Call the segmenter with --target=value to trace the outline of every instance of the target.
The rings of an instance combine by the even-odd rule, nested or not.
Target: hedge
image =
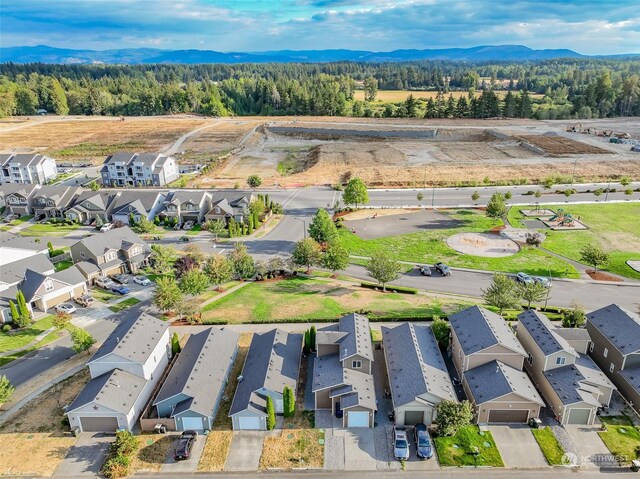
[[[400,293],[405,294],[417,294],[418,290],[414,288],[403,287],[399,286],[386,286],[386,290],[392,292]],[[379,284],[367,283],[364,282],[359,285],[362,287],[370,289],[377,289],[381,288]]]

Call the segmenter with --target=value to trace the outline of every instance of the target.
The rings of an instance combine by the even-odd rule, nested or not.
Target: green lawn
[[[541,230],[548,236],[542,246],[549,250],[580,262],[580,249],[590,243],[598,245],[610,253],[610,261],[604,270],[632,278],[640,279],[640,273],[636,272],[626,265],[626,261],[633,259],[640,260],[640,204],[634,203],[614,203],[608,204],[573,205],[551,205],[546,207],[555,210],[563,208],[575,217],[579,216],[581,220],[589,229],[578,231],[561,231]],[[509,221],[513,226],[520,227],[522,216],[518,211],[524,207],[513,207],[509,213]]]
[[[65,236],[82,226],[80,223],[74,223],[70,225],[61,223],[57,223],[51,224],[47,223],[43,224],[38,223],[20,231],[19,234],[23,236]]]
[[[221,292],[215,289],[209,289],[196,297],[196,301],[203,302],[221,294]],[[230,282],[223,284],[221,290],[226,291],[241,283],[240,281],[230,281]]]
[[[630,419],[625,416],[601,416],[600,419],[607,427],[607,431],[598,433],[600,437],[612,454],[618,456],[624,464],[629,464],[631,460],[638,458],[640,445],[640,428],[634,427]]]
[[[558,465],[563,465],[563,459],[564,451],[552,431],[549,427],[543,427],[545,428],[531,430],[547,461],[551,466]]]
[[[91,293],[92,297],[97,300],[102,302],[107,303],[115,299],[120,297],[120,295],[100,288],[95,288]]]
[[[1,230],[6,231],[11,229],[16,226],[18,226],[32,219],[34,215],[24,215],[6,224],[3,224],[0,228]]]
[[[525,248],[515,255],[503,258],[489,258],[467,255],[456,252],[445,243],[449,236],[462,232],[485,232],[503,223],[488,218],[481,212],[473,210],[457,210],[443,213],[463,223],[460,227],[453,228],[430,230],[369,240],[365,240],[345,229],[340,229],[340,236],[351,255],[370,256],[376,250],[385,250],[398,260],[419,263],[433,263],[441,261],[451,266],[456,267],[514,273],[522,271],[532,275],[548,275],[550,270],[551,276],[575,278],[580,277],[574,267],[564,261],[535,248]]]
[[[33,323],[29,326],[20,330],[16,330],[10,334],[2,332],[0,332],[0,352],[4,352],[26,346],[26,345],[30,343],[40,334],[53,326],[52,320],[54,316],[50,315]]]
[[[434,440],[440,466],[481,466],[504,467],[504,464],[490,432],[480,433],[478,426],[470,425],[461,428],[455,436],[447,437],[436,437]],[[476,457],[471,453],[475,446],[479,451],[479,455]]]
[[[124,300],[109,307],[109,311],[110,310],[117,313],[127,309],[134,305],[135,305],[141,302],[140,300],[134,297],[131,297]]]
[[[69,268],[69,267],[73,266],[73,262],[70,260],[64,260],[59,262],[54,265],[56,273],[57,272],[62,271]]]
[[[190,230],[186,232],[186,235],[193,236],[198,235],[202,230],[202,226],[199,224],[195,224]]]
[[[32,346],[28,348],[13,354],[1,357],[0,358],[0,367],[4,366],[9,363],[24,356],[29,353],[42,347],[59,338],[61,332],[55,331],[46,336],[40,341]]]
[[[425,295],[407,295],[395,293],[387,293],[361,288],[357,285],[340,283],[330,280],[305,278],[300,277],[276,281],[254,282],[204,307],[203,321],[236,323],[251,322],[271,322],[304,321],[320,319],[336,319],[345,313],[364,310],[371,319],[386,317],[399,319],[414,318],[429,318],[433,315],[443,315],[469,305],[465,303],[426,298]]]

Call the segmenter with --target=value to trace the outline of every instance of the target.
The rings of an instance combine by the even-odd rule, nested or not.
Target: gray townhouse
[[[6,213],[19,215],[21,216],[33,214],[33,200],[35,192],[39,189],[40,185],[28,184],[3,184],[1,187],[3,202],[7,209]]]
[[[99,217],[103,222],[107,222],[115,199],[117,198],[117,194],[103,191],[99,191],[83,190],[81,194],[76,198],[71,207],[65,211],[64,216],[68,219],[84,224],[93,222]]]
[[[587,354],[590,341],[585,341],[585,335],[589,332],[583,328],[567,328],[555,327],[543,313],[530,309],[520,314],[516,335],[528,355],[525,364],[525,368],[542,394],[550,409],[561,424],[574,424],[591,425],[595,422],[598,409],[609,405],[615,386]]]
[[[120,152],[106,158],[100,171],[102,182],[105,186],[117,187],[132,186],[164,186],[179,178],[179,171],[175,158],[158,153],[138,153]]]
[[[451,355],[466,394],[474,409],[476,423],[527,423],[530,418],[537,418],[544,403],[528,376],[523,370],[524,362],[527,357],[526,352],[505,320],[499,315],[479,306],[473,306],[450,316],[449,320],[451,325]]]
[[[443,400],[458,401],[454,389],[437,341],[429,325],[416,325],[408,322],[394,327],[382,327],[384,353],[389,379],[389,385],[395,416],[395,424],[399,426],[408,426],[422,423],[430,426],[436,417],[436,408]]]
[[[163,207],[159,213],[161,218],[165,220],[170,218],[175,219],[178,224],[183,224],[188,221],[192,221],[195,223],[202,223],[205,218],[205,214],[211,209],[211,195],[204,191],[175,190],[168,193],[163,203]]]
[[[285,331],[280,329],[274,329],[266,333],[254,333],[247,355],[229,413],[234,430],[267,430],[266,420],[267,416],[266,408],[267,396],[271,397],[277,414],[282,414],[284,410],[283,397],[283,390],[288,385],[296,393],[302,349],[302,335]]]
[[[201,433],[212,429],[215,418],[237,354],[239,334],[224,328],[208,328],[190,336],[178,356],[153,403],[158,417],[174,419],[173,429],[180,431],[195,430]]]
[[[60,219],[64,218],[64,214],[74,203],[83,191],[80,187],[45,185],[36,190],[33,196],[33,213],[37,220],[44,219],[55,218]]]
[[[245,220],[250,204],[256,199],[252,193],[240,193],[228,192],[211,192],[210,208],[205,215],[205,220],[221,220],[228,224],[229,220],[233,218],[236,222],[241,223]]]
[[[33,153],[5,153],[0,155],[0,183],[36,184],[43,185],[56,179],[58,174],[55,160],[45,155]]]
[[[316,336],[316,346],[317,356],[314,361],[313,380],[312,391],[314,395],[315,409],[329,409],[333,415],[342,419],[343,427],[353,428],[360,427],[370,428],[374,427],[377,405],[372,366],[374,358],[368,317],[353,313],[342,317],[337,324],[318,329]]]
[[[159,191],[123,191],[116,193],[115,198],[111,201],[111,205],[107,216],[110,221],[120,221],[126,224],[130,224],[130,219],[133,215],[134,221],[138,222],[143,217],[149,220],[153,220],[158,213],[163,207],[167,192]]]
[[[587,314],[586,326],[592,341],[589,350],[589,354],[602,370],[615,385],[620,393],[632,406],[636,411],[640,412],[640,315],[614,304],[610,305]]]

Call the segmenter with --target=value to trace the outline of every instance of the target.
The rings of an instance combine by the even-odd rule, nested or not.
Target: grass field
[[[70,260],[64,260],[55,264],[54,267],[56,272],[62,271],[69,268],[73,266],[73,262]]]
[[[563,208],[575,217],[579,216],[581,220],[589,229],[580,231],[558,231],[542,230],[548,237],[543,244],[544,248],[580,262],[580,251],[586,244],[594,244],[599,246],[610,254],[610,262],[601,269],[632,278],[640,280],[640,273],[636,272],[627,265],[626,261],[631,259],[640,260],[640,204],[634,203],[571,205],[552,205],[547,207],[551,209]],[[520,227],[522,216],[519,212],[519,208],[512,208],[509,213],[509,221],[513,226]]]
[[[53,326],[53,316],[51,315],[33,323],[28,327],[10,333],[0,332],[0,353],[23,347],[34,341],[37,336]]]
[[[375,101],[396,103],[405,101],[409,95],[413,95],[417,99],[424,99],[426,100],[430,98],[435,99],[438,93],[437,91],[423,91],[401,90],[378,90]],[[456,100],[461,97],[468,97],[468,91],[454,91],[450,92]],[[356,90],[354,96],[356,100],[364,101],[364,90]],[[496,91],[497,95],[501,98],[505,96],[508,92],[504,91]],[[530,97],[535,98],[542,98],[543,95],[530,94]],[[445,93],[445,100],[449,98],[449,93]],[[480,92],[475,93],[480,95]]]
[[[433,263],[441,261],[451,266],[466,268],[514,273],[522,271],[532,275],[551,275],[555,277],[577,278],[578,274],[573,266],[538,249],[532,248],[525,248],[515,255],[502,258],[490,258],[467,255],[456,252],[447,245],[445,241],[451,235],[462,232],[485,232],[502,223],[487,218],[482,212],[471,210],[458,210],[444,213],[463,223],[460,227],[449,229],[426,230],[420,232],[369,240],[365,240],[345,229],[340,229],[340,236],[351,255],[370,257],[376,250],[385,250],[398,260],[419,263]]]
[[[553,466],[558,465],[563,465],[563,460],[564,451],[552,431],[548,426],[540,429],[532,429],[531,431],[542,451],[549,465]]]
[[[387,293],[361,288],[356,285],[330,280],[297,277],[279,281],[258,282],[252,283],[206,306],[203,310],[203,320],[213,322],[225,321],[230,323],[303,321],[321,319],[336,319],[345,313],[361,310],[367,311],[372,319],[378,317],[399,318],[423,318],[455,311],[466,305],[459,302],[444,302],[438,299],[430,299],[422,295],[407,295],[395,293]]]
[[[478,426],[471,425],[462,427],[455,436],[445,437],[436,437],[434,441],[437,452],[439,462],[441,466],[481,466],[504,467],[504,464],[490,432],[484,432],[481,436]],[[477,458],[470,453],[476,446],[479,450],[479,454]]]
[[[22,236],[33,236],[37,237],[42,236],[65,236],[82,226],[78,223],[67,225],[58,223],[54,224],[47,224],[36,224],[27,228],[20,230],[19,234]]]
[[[599,418],[607,427],[607,431],[598,433],[600,437],[612,454],[620,457],[623,463],[628,464],[634,459],[638,458],[638,449],[640,446],[640,428],[634,426],[628,417],[624,416],[603,416]]]

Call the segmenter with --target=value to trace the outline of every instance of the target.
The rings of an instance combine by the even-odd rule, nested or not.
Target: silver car
[[[408,439],[407,434],[405,429],[401,427],[394,427],[394,456],[397,460],[404,461],[408,460],[410,455]]]
[[[70,314],[75,312],[76,311],[76,307],[71,303],[62,303],[55,306],[55,308],[56,312],[65,313],[66,313]]]

